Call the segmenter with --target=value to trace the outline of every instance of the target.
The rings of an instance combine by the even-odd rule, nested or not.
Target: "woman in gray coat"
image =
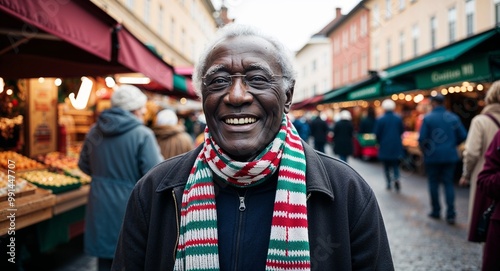
[[[138,88],[128,85],[123,85],[116,90],[111,99],[112,108],[102,112],[97,121],[86,136],[82,149],[78,165],[81,170],[92,177],[91,188],[89,193],[85,219],[85,226],[84,245],[86,253],[99,258],[99,270],[110,270],[122,221],[124,216],[126,204],[132,190],[137,181],[151,168],[163,160],[158,144],[152,131],[144,125],[142,119],[145,109],[147,98]]]

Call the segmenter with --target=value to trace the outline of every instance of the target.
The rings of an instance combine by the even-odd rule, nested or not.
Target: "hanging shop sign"
[[[382,83],[378,82],[377,83],[361,88],[357,90],[354,90],[348,93],[348,97],[347,95],[348,100],[356,100],[367,99],[377,97],[381,95],[381,84]]]
[[[28,146],[29,156],[33,157],[37,155],[55,151],[57,146],[57,114],[57,87],[55,86],[53,78],[47,78],[43,79],[27,79],[29,116],[28,135]]]
[[[491,77],[488,58],[487,55],[482,54],[481,56],[469,57],[467,59],[459,60],[453,62],[428,69],[418,72],[415,76],[417,89],[427,89],[453,83],[467,81],[489,81]]]

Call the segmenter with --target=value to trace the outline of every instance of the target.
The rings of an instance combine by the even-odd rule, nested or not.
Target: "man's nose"
[[[226,103],[227,103],[238,106],[247,103],[251,102],[253,100],[253,96],[249,93],[248,88],[248,86],[244,81],[243,77],[233,77],[232,79],[232,83],[229,88],[228,93],[225,98]]]

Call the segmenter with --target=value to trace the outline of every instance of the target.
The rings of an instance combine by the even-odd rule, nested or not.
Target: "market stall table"
[[[7,234],[11,226],[10,215],[14,213],[15,215],[15,219],[12,223],[16,230],[18,230],[51,218],[53,215],[53,207],[56,202],[56,196],[51,193],[50,191],[38,188],[33,194],[21,197],[15,199],[15,206],[9,206],[9,201],[4,201],[0,202],[0,236]]]

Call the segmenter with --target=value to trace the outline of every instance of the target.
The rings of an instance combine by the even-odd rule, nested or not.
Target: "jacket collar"
[[[306,171],[306,185],[307,193],[318,192],[325,194],[333,200],[334,196],[333,190],[323,162],[318,153],[309,145],[303,142],[303,143],[307,166]],[[166,173],[160,182],[156,190],[157,193],[180,186],[184,187],[187,181],[189,174],[194,163],[203,146],[203,144],[195,149],[181,156],[177,160]]]

